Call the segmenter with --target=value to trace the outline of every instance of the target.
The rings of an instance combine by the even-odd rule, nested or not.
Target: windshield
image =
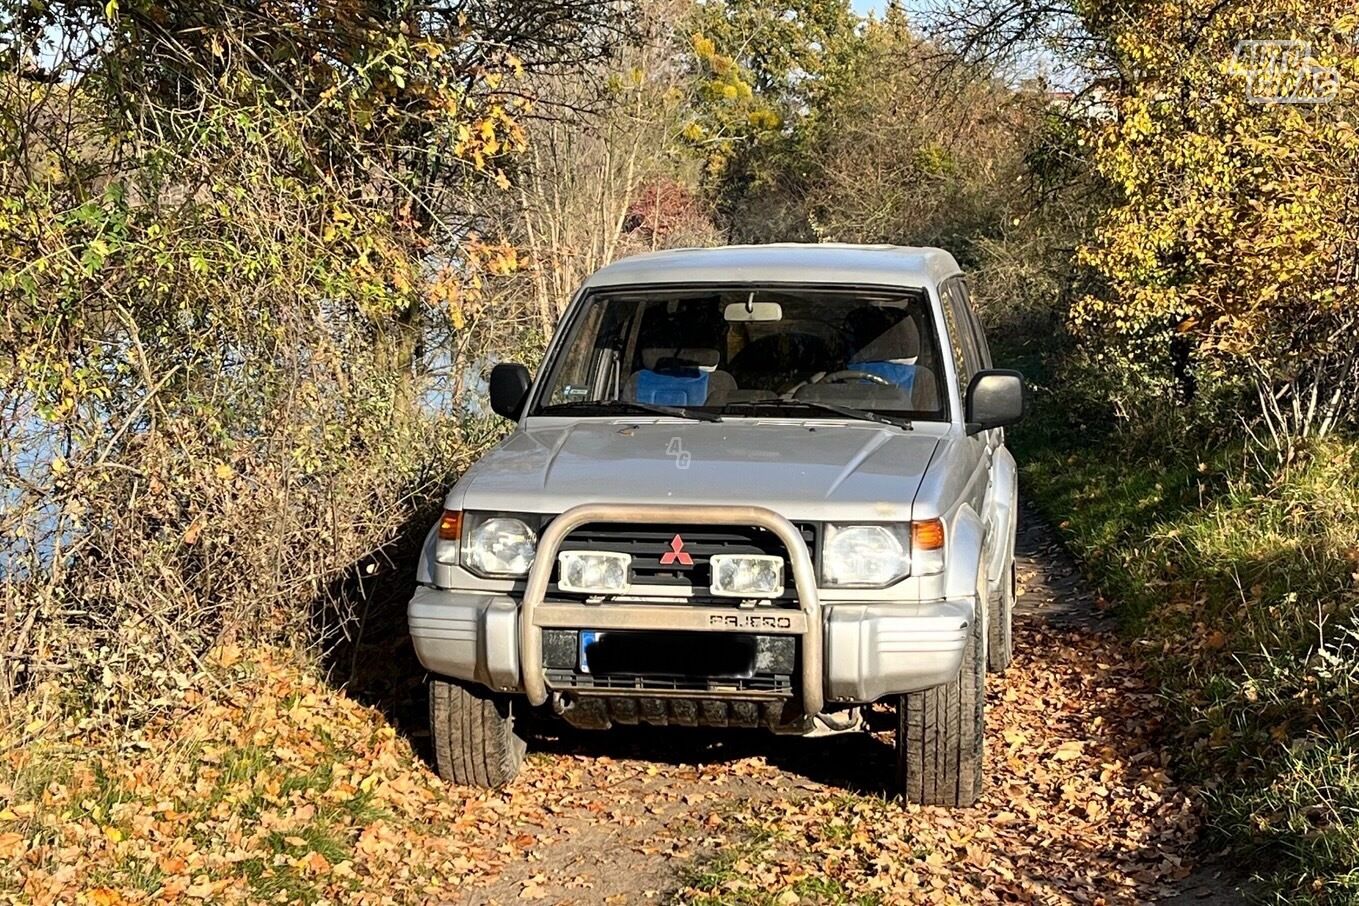
[[[607,415],[659,406],[690,414],[838,416],[946,420],[940,356],[930,307],[922,290],[739,287],[600,291],[590,296],[571,318],[566,339],[551,364],[534,414]]]

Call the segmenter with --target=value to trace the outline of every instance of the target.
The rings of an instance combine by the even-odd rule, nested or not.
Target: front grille
[[[560,550],[588,550],[622,552],[631,555],[630,582],[634,585],[666,586],[687,590],[705,597],[711,584],[710,558],[717,554],[763,554],[783,557],[785,565],[785,601],[795,600],[792,571],[785,545],[771,531],[757,527],[698,525],[670,525],[610,523],[584,525],[570,533],[561,545]],[[683,550],[692,560],[692,566],[674,562],[667,564],[661,562],[677,534],[683,541]],[[814,561],[818,534],[815,524],[795,524]],[[557,567],[554,567],[550,592],[556,595]]]

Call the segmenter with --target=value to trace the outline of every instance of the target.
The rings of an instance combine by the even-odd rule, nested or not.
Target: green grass
[[[1292,866],[1296,870],[1277,873],[1272,879],[1278,890],[1289,890],[1295,883],[1305,899],[1314,896],[1328,903],[1359,903],[1359,734],[1286,753],[1270,783],[1237,787],[1221,792],[1215,800],[1219,826],[1233,838],[1252,841],[1262,864]]]
[[[836,845],[832,849],[863,853],[870,851],[852,840],[856,827],[853,818],[865,804],[888,808],[883,797],[831,792],[816,803],[820,819],[807,826],[764,820],[743,822],[738,818],[727,827],[740,827],[722,850],[698,861],[681,876],[682,891],[673,901],[688,906],[779,906],[796,896],[799,903],[835,906],[879,906],[883,898],[873,892],[855,892],[851,883],[834,876],[824,867],[816,868],[817,859],[807,860],[805,848],[811,836]],[[764,880],[763,872],[795,853],[799,855],[792,860],[810,873],[800,876],[794,875],[772,884]],[[734,800],[719,810],[728,816],[739,816],[741,803]],[[919,849],[915,857],[923,860],[929,851]],[[761,883],[752,882],[752,873],[762,878]],[[892,802],[890,808],[897,809],[899,804]]]
[[[243,869],[253,894],[263,900],[270,900],[284,895],[287,902],[316,902],[320,895],[316,883],[297,868],[288,863],[256,858],[244,864]],[[270,833],[267,842],[269,848],[278,855],[299,858],[308,856],[312,852],[319,853],[332,865],[350,858],[351,844],[334,833],[322,815],[317,820],[296,833]]]
[[[774,836],[769,833],[753,834],[738,844],[730,845],[714,855],[701,860],[682,876],[682,885],[693,893],[677,901],[695,906],[718,906],[722,904],[753,904],[765,902],[757,898],[763,894],[757,890],[731,890],[727,887],[735,882],[745,882],[745,873],[739,865],[771,842]]]
[[[1359,903],[1359,623],[1359,442],[1332,441],[1314,446],[1285,470],[1266,470],[1238,444],[1202,452],[1149,450],[1145,438],[1066,436],[1049,420],[1017,434],[1024,493],[1060,531],[1132,636],[1144,637],[1182,743],[1183,769],[1206,787],[1211,834],[1249,856],[1268,889],[1287,902]]]
[[[754,834],[749,840],[729,848],[696,866],[684,877],[684,885],[688,892],[677,900],[687,906],[777,906],[780,897],[791,891],[804,903],[831,904],[835,906],[877,906],[882,900],[874,895],[853,895],[839,880],[823,876],[803,877],[786,886],[775,889],[766,889],[750,883],[744,863],[774,842],[771,836]]]

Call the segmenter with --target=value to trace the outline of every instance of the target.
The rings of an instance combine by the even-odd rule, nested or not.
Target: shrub
[[[7,412],[1,432],[0,635],[5,641],[0,698],[43,687],[62,703],[108,717],[139,721],[187,683],[209,646],[225,641],[323,645],[350,628],[354,607],[368,605],[389,574],[409,582],[409,549],[421,539],[443,487],[491,432],[428,396],[430,365],[455,372],[443,341],[481,314],[483,275],[507,272],[513,257],[450,222],[485,184],[494,188],[498,162],[524,142],[501,82],[524,65],[500,44],[473,41],[471,20],[452,30],[427,17],[419,34],[404,17],[351,19],[342,11],[281,5],[266,19],[231,4],[182,4],[150,14],[139,5],[67,4],[0,6],[11,70],[0,81],[0,306],[0,401]],[[557,28],[570,4],[556,4],[537,28]]]
[[[1073,309],[1073,322],[1103,370],[1123,376],[1143,400],[1169,397],[1188,404],[1199,390],[1228,398],[1228,409],[1271,444],[1287,450],[1295,439],[1327,433],[1355,417],[1353,404],[1359,384],[1356,253],[1359,234],[1353,169],[1359,145],[1352,118],[1359,95],[1359,54],[1351,36],[1359,22],[1348,2],[1272,2],[1143,4],[1130,16],[1121,4],[1097,4],[1083,13],[1088,25],[1106,41],[1118,72],[1134,73],[1095,132],[1094,169],[1118,197],[1101,215],[1095,233],[1078,254],[1091,279],[1090,290]],[[1306,41],[1310,53],[1290,64],[1329,74],[1314,87],[1305,76],[1294,90],[1332,93],[1325,103],[1261,103],[1261,62],[1239,56],[1241,38]],[[1185,21],[1194,21],[1193,41],[1185,41]],[[1206,414],[1211,420],[1223,411],[1214,404]]]

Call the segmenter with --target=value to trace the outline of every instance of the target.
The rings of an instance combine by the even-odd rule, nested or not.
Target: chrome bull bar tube
[[[801,702],[805,715],[819,714],[823,705],[823,623],[814,567],[801,534],[784,516],[759,506],[583,504],[572,508],[553,519],[541,536],[520,607],[520,658],[524,689],[531,704],[542,705],[548,698],[542,651],[543,626],[575,626],[579,628],[598,628],[595,623],[618,628],[730,631],[755,631],[802,636]],[[583,525],[595,522],[697,524],[752,526],[769,530],[781,540],[788,553],[799,609],[785,627],[724,625],[735,618],[736,608],[701,608],[686,604],[592,605],[545,603],[547,588],[559,549],[568,534]]]

